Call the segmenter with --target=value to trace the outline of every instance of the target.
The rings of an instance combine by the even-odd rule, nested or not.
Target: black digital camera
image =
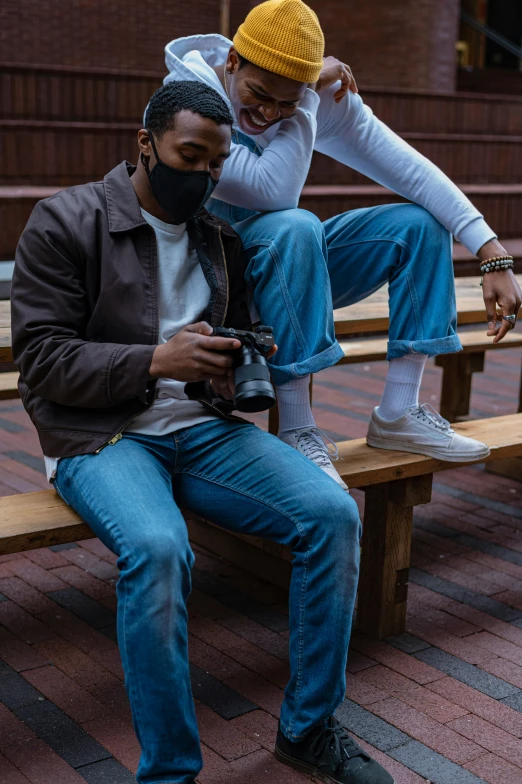
[[[265,355],[274,345],[274,339],[272,327],[264,326],[257,326],[253,332],[221,327],[215,327],[213,331],[214,336],[237,339],[241,342],[241,347],[231,352],[234,359],[234,377],[235,387],[234,406],[238,411],[251,413],[264,411],[272,407],[276,401],[275,392],[270,380],[269,370],[266,362]]]

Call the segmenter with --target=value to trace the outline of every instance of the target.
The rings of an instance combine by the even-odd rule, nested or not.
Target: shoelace
[[[328,755],[331,767],[335,772],[350,758],[358,756],[367,756],[363,750],[358,745],[348,734],[341,724],[336,723],[334,726],[326,726],[315,739],[311,745],[310,750],[314,757],[319,757],[326,751]]]
[[[327,465],[332,461],[338,460],[339,455],[337,446],[329,437],[317,427],[303,429],[299,434],[295,446],[295,448],[319,466]]]
[[[422,404],[411,411],[414,417],[423,422],[433,424],[436,428],[449,434],[454,432],[451,427],[450,422],[444,418],[429,404]]]

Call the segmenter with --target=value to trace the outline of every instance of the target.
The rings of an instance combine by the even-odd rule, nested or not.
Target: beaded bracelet
[[[498,257],[493,257],[480,263],[480,274],[481,272],[480,286],[483,285],[484,274],[491,272],[510,269],[514,269],[514,261],[512,256],[502,256]]]
[[[501,270],[512,269],[514,266],[513,256],[507,255],[502,256],[497,256],[488,259],[480,263],[480,270],[481,274]]]

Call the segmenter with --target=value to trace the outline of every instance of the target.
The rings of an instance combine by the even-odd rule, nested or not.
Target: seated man
[[[345,696],[345,669],[358,575],[360,522],[354,500],[310,461],[283,442],[243,420],[224,414],[203,395],[190,400],[184,391],[186,381],[196,389],[209,380],[217,392],[230,390],[231,351],[239,346],[238,341],[211,335],[214,325],[252,328],[245,301],[242,249],[239,238],[226,223],[200,209],[216,185],[230,149],[232,119],[226,104],[212,88],[197,82],[175,82],[159,89],[151,99],[138,141],[140,155],[137,167],[122,162],[100,182],[77,186],[38,203],[19,242],[12,288],[13,353],[21,374],[20,393],[36,427],[55,488],[118,557],[118,637],[135,729],[143,751],[137,776],[139,784],[192,783],[203,766],[189,678],[186,602],[190,592],[193,557],[180,505],[229,530],[273,539],[292,548],[293,564],[290,593],[290,677],[282,707],[276,752],[281,762],[341,784],[389,784],[393,779],[354,742],[332,716]]]
[[[272,361],[272,375],[277,386],[280,438],[311,458],[341,483],[316,428],[308,397],[309,374],[335,364],[344,354],[335,337],[332,309],[359,302],[386,283],[390,284],[389,370],[383,397],[373,413],[367,435],[370,446],[417,452],[452,462],[484,458],[489,451],[486,445],[458,435],[429,406],[419,405],[419,389],[427,357],[461,350],[456,328],[451,233],[483,261],[508,254],[470,201],[443,173],[380,122],[361,101],[348,66],[332,57],[323,60],[324,38],[317,16],[302,0],[270,0],[255,6],[238,30],[232,42],[219,35],[198,35],[172,41],[166,48],[167,81],[195,78],[216,88],[227,102],[235,117],[232,152],[223,177],[208,209],[232,223],[241,237],[248,259],[247,276],[262,323],[275,323],[285,339]],[[322,222],[309,212],[296,209],[315,149],[358,171],[414,202],[354,210]],[[492,269],[483,279],[489,333],[497,343],[514,324],[522,296],[511,269]],[[496,325],[496,303],[503,315],[502,325]]]

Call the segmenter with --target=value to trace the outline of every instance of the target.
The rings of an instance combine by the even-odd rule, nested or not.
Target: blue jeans
[[[333,365],[342,358],[343,353],[335,338],[333,309],[347,306],[362,300],[389,282],[390,327],[387,358],[391,359],[412,352],[434,355],[459,351],[462,347],[456,333],[456,310],[451,236],[434,217],[421,207],[411,204],[395,204],[356,210],[333,217],[323,223],[312,213],[299,209],[268,213],[255,213],[211,198],[208,209],[228,221],[241,236],[248,260],[246,275],[261,322],[273,326],[279,350],[271,361],[272,378],[277,385]]]
[[[135,729],[142,751],[137,777],[140,784],[192,781],[199,773],[202,763],[189,677],[186,602],[191,589],[191,570],[194,560],[180,506],[232,531],[271,539],[291,547],[293,558],[289,605],[291,674],[281,711],[281,728],[290,739],[298,739],[333,713],[344,698],[346,661],[358,577],[360,524],[356,502],[316,465],[281,441],[248,423],[214,420],[161,437],[127,434],[115,446],[108,446],[97,455],[88,454],[60,460],[55,485],[61,496],[79,513],[97,535],[118,557],[118,638]]]

